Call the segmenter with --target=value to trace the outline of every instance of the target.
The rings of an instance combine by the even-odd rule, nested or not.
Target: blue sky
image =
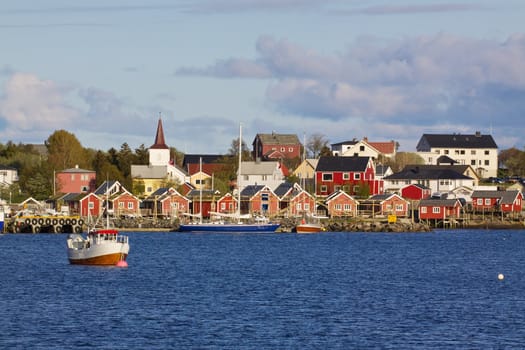
[[[422,133],[491,133],[500,148],[524,147],[525,85],[525,1],[347,0],[75,0],[19,0],[0,4],[0,142],[43,143],[55,130],[64,129],[75,134],[83,146],[99,149],[119,148],[126,141],[132,148],[153,143],[157,120],[162,116],[167,144],[187,153],[221,153],[227,151],[242,122],[244,140],[250,145],[257,133],[295,133],[301,138],[320,133],[331,143],[366,137],[371,141],[398,141],[402,151],[413,151]]]

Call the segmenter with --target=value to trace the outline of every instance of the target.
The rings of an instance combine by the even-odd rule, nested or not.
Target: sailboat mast
[[[242,125],[241,123],[239,127],[239,131],[238,158],[238,168],[237,183],[238,201],[237,210],[237,214],[238,220],[240,220],[240,216],[241,196],[241,190],[240,186],[241,174],[242,151]]]
[[[199,207],[200,205],[199,214],[199,223],[202,224],[203,215],[202,214],[202,202],[203,190],[202,177],[203,179],[202,172],[202,157],[200,157],[199,160],[200,184],[199,199]]]

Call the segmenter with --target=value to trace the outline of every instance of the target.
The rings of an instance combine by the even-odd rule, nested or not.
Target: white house
[[[263,185],[268,186],[271,190],[276,188],[285,180],[285,176],[280,161],[267,161],[261,162],[245,161],[241,163],[241,173],[238,177],[238,188],[242,191],[247,185]]]
[[[470,165],[481,178],[496,177],[498,168],[498,147],[491,135],[482,135],[479,131],[474,134],[423,134],[416,147],[417,154],[425,160],[425,164],[431,164],[436,165],[444,158],[452,160],[455,164],[464,165]]]

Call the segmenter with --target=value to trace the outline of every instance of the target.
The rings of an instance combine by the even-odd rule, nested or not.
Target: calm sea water
[[[65,235],[0,235],[0,349],[216,349],[525,349],[525,230],[487,231],[458,230],[411,234],[327,233],[308,235],[284,234],[221,234],[129,233],[131,246],[128,268],[70,266],[66,260]],[[502,281],[497,278],[500,272],[506,276]]]

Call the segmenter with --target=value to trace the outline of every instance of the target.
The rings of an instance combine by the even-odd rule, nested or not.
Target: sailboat
[[[211,213],[209,214],[219,219],[208,222],[202,222],[202,201],[200,207],[201,213],[192,215],[199,217],[199,221],[186,224],[181,224],[179,227],[179,231],[184,232],[274,232],[279,228],[280,224],[278,223],[272,223],[266,218],[254,218],[249,215],[240,215],[241,193],[240,187],[237,190],[238,200],[236,214]],[[242,126],[241,124],[239,133],[238,160],[238,174],[237,183],[239,186],[240,182],[239,179],[241,175],[242,149]]]
[[[95,224],[93,228],[88,227],[87,235],[77,234],[69,234],[67,240],[67,251],[70,264],[79,265],[117,266],[123,267],[127,267],[126,259],[129,252],[129,247],[128,236],[122,235],[115,229],[109,227],[109,215],[106,210],[106,224],[104,228],[97,229]]]

